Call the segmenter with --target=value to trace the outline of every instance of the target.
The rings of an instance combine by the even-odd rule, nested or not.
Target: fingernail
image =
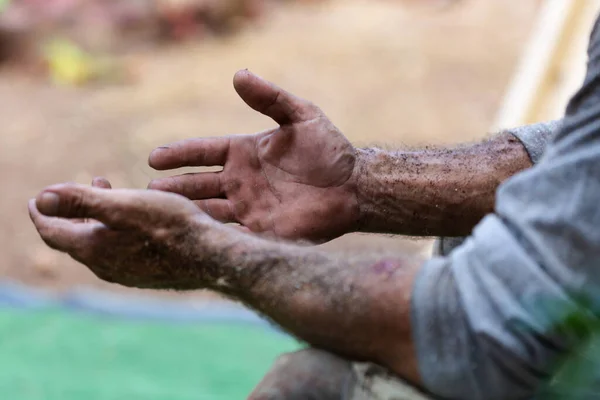
[[[38,197],[36,204],[38,209],[41,213],[49,216],[53,216],[57,215],[59,209],[60,197],[56,193],[48,192],[44,192]]]
[[[102,177],[95,177],[92,181],[92,186],[96,188],[106,189],[110,188],[110,183],[106,178]]]

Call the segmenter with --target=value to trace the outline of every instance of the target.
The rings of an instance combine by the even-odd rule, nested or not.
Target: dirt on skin
[[[93,176],[107,176],[115,187],[144,187],[151,178],[162,176],[145,165],[149,151],[156,146],[181,138],[255,132],[272,127],[273,122],[247,108],[235,93],[230,82],[235,71],[245,67],[320,105],[343,132],[358,146],[381,144],[393,147],[452,143],[477,140],[487,134],[534,18],[538,1],[508,2],[504,0],[462,1],[458,6],[439,8],[403,8],[393,1],[341,0],[323,4],[286,5],[276,9],[259,25],[232,37],[132,54],[126,60],[136,73],[136,84],[80,88],[55,87],[15,69],[0,71],[0,180],[4,188],[0,210],[0,279],[11,279],[60,291],[81,283],[117,290],[129,290],[102,283],[83,267],[63,255],[47,249],[34,230],[26,214],[26,201],[46,185],[62,181],[90,182]],[[349,235],[326,245],[329,249],[351,251],[380,248],[419,252],[426,243],[398,237]]]

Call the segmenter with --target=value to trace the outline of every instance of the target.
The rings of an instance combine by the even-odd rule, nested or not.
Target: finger
[[[95,177],[92,181],[92,186],[95,187],[105,189],[112,189],[112,187],[110,183],[106,178],[100,177]]]
[[[91,186],[94,187],[107,189],[111,189],[112,188],[110,182],[106,179],[102,177],[95,177],[92,181]],[[81,223],[87,223],[92,221],[86,218],[81,218],[83,219],[74,219],[71,221]]]
[[[49,217],[40,213],[36,206],[36,199],[31,199],[28,204],[29,214],[32,221],[41,237],[48,246],[56,250],[67,252],[71,252],[81,246],[90,232],[90,228],[88,225],[78,224],[72,222],[64,219]]]
[[[318,108],[311,103],[288,92],[254,74],[247,70],[243,70],[236,73],[234,80],[234,87],[238,94],[251,108],[271,118],[281,125],[303,121],[315,118],[319,112]]]
[[[233,204],[231,201],[223,199],[210,199],[208,200],[199,200],[194,202],[199,208],[214,219],[220,222],[225,223],[229,223],[238,222],[235,213]]]
[[[157,148],[151,152],[148,162],[151,167],[158,170],[163,170],[172,169],[190,166],[221,166],[225,164],[230,144],[231,137],[221,137],[217,138],[205,138],[189,139],[177,142]]]
[[[224,195],[221,185],[219,173],[193,173],[191,174],[186,174],[160,179],[153,180],[148,186],[148,189],[170,192],[179,194],[193,200],[216,198]]]
[[[96,187],[100,188],[111,189],[111,185],[109,181],[106,179],[102,177],[96,177],[92,179],[91,185],[92,187]],[[81,218],[77,219],[73,219],[72,222],[81,223],[85,223],[90,222],[90,220],[86,218]],[[72,184],[75,182],[70,182],[67,184]]]
[[[196,210],[192,203],[187,203],[178,197],[155,191],[145,191],[124,189],[110,190],[94,188],[82,185],[68,185],[62,184],[49,187],[39,194],[36,199],[37,209],[43,214],[50,217],[75,218],[93,218],[113,228],[135,228],[144,230],[150,225],[160,225],[166,223],[171,223],[177,218]]]

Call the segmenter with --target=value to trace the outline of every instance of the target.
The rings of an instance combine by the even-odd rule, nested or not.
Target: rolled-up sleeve
[[[558,120],[519,127],[505,131],[518,138],[525,148],[533,164],[538,163],[546,149],[547,145],[555,134],[559,131],[562,125],[562,121]]]
[[[501,186],[497,193],[495,214],[490,215],[481,222],[467,241],[445,258],[435,258],[426,263],[416,281],[413,293],[413,326],[421,375],[426,388],[436,395],[450,399],[530,399],[550,375],[558,361],[581,340],[581,332],[558,323],[568,314],[584,305],[593,319],[596,313],[584,299],[598,298],[600,284],[600,33],[595,29],[590,42],[588,72],[583,86],[570,102],[560,128],[536,166],[512,178]]]

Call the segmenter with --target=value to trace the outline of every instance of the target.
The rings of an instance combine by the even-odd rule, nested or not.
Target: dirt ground
[[[322,5],[288,5],[273,11],[263,23],[236,36],[130,55],[127,61],[138,71],[136,84],[75,89],[55,87],[16,70],[0,71],[0,179],[3,189],[0,211],[0,279],[11,279],[59,290],[83,283],[109,288],[69,258],[46,249],[32,228],[26,213],[26,201],[45,185],[65,181],[89,182],[93,176],[104,175],[118,187],[144,187],[151,178],[160,176],[146,165],[147,154],[154,147],[180,138],[253,132],[271,127],[272,122],[248,109],[236,96],[230,80],[237,69],[247,68],[320,105],[353,142],[360,146],[383,144],[393,147],[473,141],[486,135],[535,15],[537,1],[467,0],[449,9],[403,8],[393,1],[341,0]],[[355,251],[382,247],[419,251],[426,243],[395,237],[348,235],[325,246],[334,250]]]

